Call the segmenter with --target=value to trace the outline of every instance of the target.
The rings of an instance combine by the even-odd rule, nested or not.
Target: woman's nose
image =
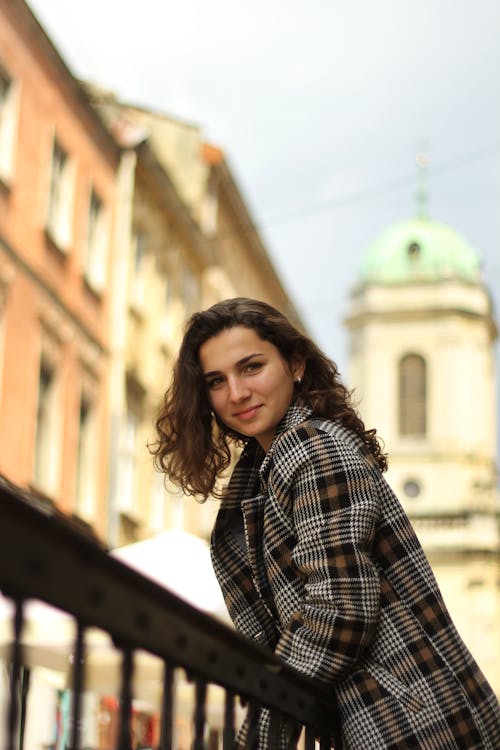
[[[228,381],[229,394],[231,401],[235,402],[239,402],[247,398],[250,394],[249,388],[243,381],[238,378],[230,378]]]

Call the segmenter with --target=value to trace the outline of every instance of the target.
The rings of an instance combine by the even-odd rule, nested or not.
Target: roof
[[[362,260],[358,280],[363,284],[394,284],[418,282],[433,282],[452,279],[473,283],[480,283],[480,257],[461,235],[448,225],[420,217],[403,221],[392,225],[383,232],[368,249]]]

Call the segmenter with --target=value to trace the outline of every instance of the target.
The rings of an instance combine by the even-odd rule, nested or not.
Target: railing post
[[[307,726],[305,730],[305,741],[304,750],[315,750],[315,733],[312,727]]]
[[[270,711],[270,717],[269,730],[267,746],[267,750],[274,750],[279,747],[280,736],[282,724],[282,716],[279,712],[275,711]]]
[[[173,713],[174,707],[173,702],[174,668],[165,661],[164,668],[163,691],[162,701],[161,720],[161,728],[159,750],[172,750],[173,742]]]
[[[246,750],[256,750],[258,741],[259,733],[260,706],[254,701],[250,701],[247,717],[248,727],[245,746]]]
[[[21,634],[24,621],[24,601],[20,599],[15,601],[15,610],[13,618],[13,633],[14,639],[12,644],[10,664],[10,675],[9,698],[7,720],[6,750],[15,750],[15,737],[18,730],[19,714],[19,692],[22,664],[22,657]]]
[[[227,689],[225,693],[224,717],[223,740],[223,750],[233,750],[234,744],[234,695]]]
[[[330,737],[324,733],[322,733],[320,739],[320,750],[330,750],[331,746],[331,744]],[[336,744],[335,746],[335,750],[340,750],[340,748],[338,748]]]
[[[73,657],[72,692],[72,713],[71,750],[79,750],[80,746],[80,734],[82,707],[82,702],[84,675],[84,660],[85,656],[84,649],[84,630],[80,621],[77,621],[77,627]]]
[[[119,729],[118,750],[132,750],[132,736],[131,731],[132,709],[132,686],[133,664],[133,651],[128,647],[124,647],[122,653],[122,664],[120,702],[120,712]]]
[[[206,697],[206,685],[205,681],[201,679],[197,679],[195,683],[195,700],[194,723],[194,735],[193,750],[203,750],[204,742],[204,733],[206,718],[206,709],[205,705]]]
[[[19,750],[23,750],[27,715],[27,700],[30,686],[31,670],[25,666],[21,666],[20,695],[20,705],[19,728],[18,737],[19,735]]]

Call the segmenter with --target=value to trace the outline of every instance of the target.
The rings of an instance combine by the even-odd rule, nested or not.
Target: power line
[[[298,220],[374,198],[416,183],[418,177],[413,173],[381,183],[359,191],[305,207],[287,211],[281,214],[274,220],[267,220],[259,225],[261,230]],[[491,145],[437,164],[427,168],[428,179],[447,173],[466,165],[500,152],[500,142]]]
[[[224,232],[206,239],[211,243],[217,243],[236,238],[244,234],[253,235],[262,242],[261,234],[271,228],[289,223],[371,199],[402,188],[417,184],[418,178],[417,173],[415,172],[356,192],[328,200],[324,202],[296,209],[291,209],[278,215],[273,221],[270,217],[258,222],[251,219],[248,223],[241,222],[237,230]],[[500,142],[496,142],[487,147],[470,152],[439,163],[426,169],[428,178],[436,177],[487,157],[500,153]]]

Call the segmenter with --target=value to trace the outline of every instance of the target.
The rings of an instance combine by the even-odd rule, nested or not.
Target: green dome
[[[468,282],[480,282],[480,259],[475,250],[454,230],[447,225],[424,218],[415,218],[393,225],[383,232],[367,251],[362,260],[360,272],[360,281],[364,284],[392,284],[418,282],[433,282],[446,279],[457,279]]]

